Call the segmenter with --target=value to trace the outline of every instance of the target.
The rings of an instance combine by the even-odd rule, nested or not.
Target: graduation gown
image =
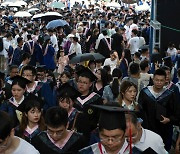
[[[176,100],[175,95],[168,89],[165,90],[159,97],[155,98],[147,87],[143,88],[145,89],[142,89],[139,95],[138,103],[141,105],[146,115],[147,119],[145,119],[147,123],[148,127],[148,129],[155,132],[161,136],[166,146],[168,143],[168,139],[170,135],[170,131],[173,124],[178,124],[179,111],[179,104]],[[163,120],[159,118],[163,115],[171,120],[170,121],[170,122],[166,124],[163,124],[159,121]]]
[[[34,138],[33,137],[32,144],[40,153],[41,154],[62,154],[76,154],[78,151],[79,150],[85,147],[87,144],[86,140],[84,140],[83,136],[77,133],[73,132],[73,133],[62,149],[61,149],[54,144],[49,138],[46,132],[41,132],[41,133]]]
[[[8,100],[3,102],[0,107],[0,111],[4,111],[8,113],[12,119],[13,121],[13,125],[15,128],[18,124],[19,126],[19,121],[17,117],[16,110],[18,106],[17,107],[13,101],[13,97],[12,97]]]
[[[40,65],[44,65],[44,59],[43,55],[42,46],[40,44],[36,43],[35,43],[34,47],[34,51],[36,54],[36,63],[37,61]]]
[[[53,45],[48,45],[47,53],[45,54],[44,55],[44,64],[46,65],[46,69],[50,69],[53,70],[57,67],[56,66],[54,59],[55,49],[51,46]]]
[[[28,131],[25,130],[23,134],[24,136],[23,140],[24,138],[27,142],[31,143],[34,137],[35,137],[42,131],[38,128],[35,130],[33,130],[35,131],[30,134],[29,135]],[[22,137],[20,135],[19,126],[15,128],[15,136],[17,136]]]
[[[78,113],[79,114],[78,110],[74,108],[72,112],[68,115],[68,130],[72,130],[75,128],[73,128],[75,125],[75,121],[77,117]]]
[[[86,96],[81,96],[77,98],[74,104],[74,106],[80,113],[78,114],[76,122],[75,127],[77,131],[78,132],[82,133],[87,137],[89,138],[90,134],[91,131],[95,129],[96,129],[99,117],[99,112],[97,108],[95,108],[92,106],[90,105],[100,105],[102,104],[102,100],[100,96],[94,92],[93,92],[91,93],[90,93]]]
[[[24,52],[25,51],[21,50],[21,48],[19,46],[14,50],[12,60],[12,65],[15,65],[19,66],[21,64],[22,60],[22,56]]]
[[[31,40],[31,41],[26,42],[23,47],[24,52],[27,52],[31,54],[31,60],[29,64],[29,65],[36,66],[37,57],[36,59],[37,56],[36,53],[37,55],[37,50],[34,50],[35,46],[35,42]]]

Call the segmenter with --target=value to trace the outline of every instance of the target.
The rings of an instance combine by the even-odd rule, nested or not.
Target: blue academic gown
[[[54,59],[55,50],[54,49],[51,44],[50,46],[49,44],[47,52],[44,56],[44,64],[45,64],[47,69],[49,69],[53,70],[57,67],[56,66]]]
[[[24,52],[25,51],[21,50],[22,49],[18,46],[14,51],[12,59],[12,65],[16,65],[19,66],[21,64],[22,60],[22,56]]]
[[[38,43],[35,43],[34,47],[34,51],[36,54],[36,60],[40,65],[44,65],[44,60],[42,48]]]
[[[36,64],[37,58],[36,60],[37,55],[35,54],[37,54],[36,50],[33,50],[33,53],[31,54],[30,49],[28,43],[26,42],[23,47],[24,52],[26,52],[30,53],[31,55],[31,60],[29,64],[29,65],[36,66]],[[31,47],[32,50],[33,47],[33,43],[35,47],[34,41],[29,41],[29,43]]]

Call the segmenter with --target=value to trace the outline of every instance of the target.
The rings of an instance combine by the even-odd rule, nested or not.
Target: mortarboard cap
[[[139,50],[141,53],[141,54],[145,52],[149,49],[149,45],[144,45],[140,47]]]
[[[125,112],[129,112],[129,110],[125,109],[120,107],[119,104],[114,102],[114,103],[103,105],[92,105],[93,107],[98,108],[102,111],[100,113],[99,124],[99,128],[102,128],[108,130],[120,129],[125,131],[126,127]]]
[[[81,95],[82,94],[73,87],[68,84],[70,83],[64,83],[63,85],[59,87],[58,92],[59,90],[59,97],[62,98],[60,97],[64,98],[68,98],[66,97],[73,99],[75,99]]]
[[[97,77],[95,75],[89,68],[85,67],[83,68],[79,71],[77,73],[78,76],[86,77],[90,79],[91,81],[92,82],[97,80]]]
[[[18,82],[20,82],[26,85],[27,84],[31,83],[31,81],[21,76],[18,75],[10,79],[13,80],[12,84],[13,86],[13,83]]]
[[[28,94],[28,95],[24,100],[17,108],[17,110],[21,111],[22,112],[28,112],[31,108],[38,107],[36,108],[41,109],[43,107],[44,103],[44,101],[38,97],[31,93]]]

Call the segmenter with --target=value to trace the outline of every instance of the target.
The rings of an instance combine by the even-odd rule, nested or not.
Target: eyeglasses
[[[65,131],[53,131],[49,129],[47,129],[47,133],[52,136],[55,134],[57,135],[55,136],[61,137],[64,132]]]
[[[110,142],[111,141],[113,143],[117,143],[121,142],[124,135],[121,137],[100,137],[100,141],[106,143]]]

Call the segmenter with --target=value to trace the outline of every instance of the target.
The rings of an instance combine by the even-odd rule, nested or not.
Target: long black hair
[[[119,80],[122,76],[122,73],[120,69],[119,68],[115,68],[112,73],[113,80],[111,85],[111,89],[115,99],[116,98],[117,98],[119,94],[120,90],[120,87]]]

